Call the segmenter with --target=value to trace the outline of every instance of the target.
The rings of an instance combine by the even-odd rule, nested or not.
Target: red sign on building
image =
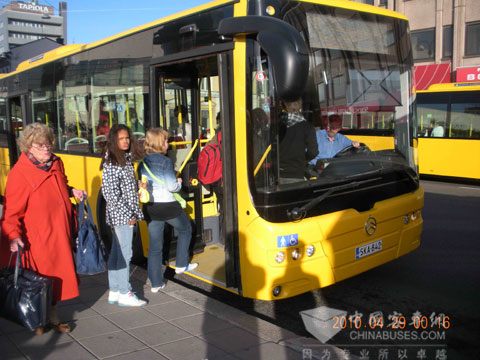
[[[476,67],[472,67],[458,68],[456,70],[456,81],[459,82],[473,82],[480,81],[480,66],[474,66]]]

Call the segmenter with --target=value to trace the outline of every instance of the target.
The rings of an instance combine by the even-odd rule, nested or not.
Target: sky
[[[67,44],[76,44],[91,43],[132,28],[193,7],[210,2],[207,0],[139,0],[135,1],[119,0],[65,0],[67,3]],[[58,15],[58,9],[60,0],[39,0],[37,4],[47,6],[53,6],[55,10],[55,15]],[[9,1],[0,0],[0,5],[6,5]]]

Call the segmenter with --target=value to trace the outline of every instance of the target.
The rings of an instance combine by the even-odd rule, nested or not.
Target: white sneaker
[[[152,287],[151,290],[152,293],[157,293],[162,289],[164,289],[166,285],[164,284],[166,283],[162,283],[159,287]]]
[[[127,292],[129,293],[119,295],[118,304],[119,306],[123,306],[140,307],[144,306],[148,303],[145,301],[137,298],[137,296],[131,291]]]
[[[177,274],[183,274],[181,273],[188,271],[186,272],[191,271],[197,268],[198,267],[198,263],[190,263],[185,267],[179,268],[178,266],[175,270],[176,275]]]
[[[120,293],[119,291],[109,291],[108,302],[110,304],[117,304],[118,302],[119,297]]]

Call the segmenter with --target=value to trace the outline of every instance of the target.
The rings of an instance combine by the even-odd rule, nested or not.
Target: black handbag
[[[87,200],[85,198],[78,204],[77,213],[78,217],[77,221],[78,225],[78,231],[76,255],[75,254],[76,270],[77,274],[86,275],[92,275],[106,271],[106,251],[98,233],[97,228],[93,220],[90,206]]]
[[[19,247],[16,256],[16,261],[15,266],[9,266],[0,269],[0,315],[21,325],[31,330],[37,329],[46,325],[50,322],[50,313],[52,301],[52,280],[40,275],[32,270],[26,268],[22,266],[21,253],[23,253],[26,265],[27,261],[23,248]],[[10,258],[10,263],[12,258],[13,254]]]

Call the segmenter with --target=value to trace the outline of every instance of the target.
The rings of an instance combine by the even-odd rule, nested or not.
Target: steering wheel
[[[360,143],[359,147],[355,148],[355,152],[356,154],[363,153],[367,153],[371,152],[370,148],[365,144],[364,143]]]
[[[370,152],[370,151],[369,147],[365,144],[364,143],[360,143],[359,147],[355,147],[352,145],[350,145],[346,147],[337,153],[333,158],[337,158],[360,153],[366,153]]]
[[[343,157],[349,155],[353,154],[354,152],[355,147],[353,145],[349,145],[338,152],[334,157],[335,158]]]

